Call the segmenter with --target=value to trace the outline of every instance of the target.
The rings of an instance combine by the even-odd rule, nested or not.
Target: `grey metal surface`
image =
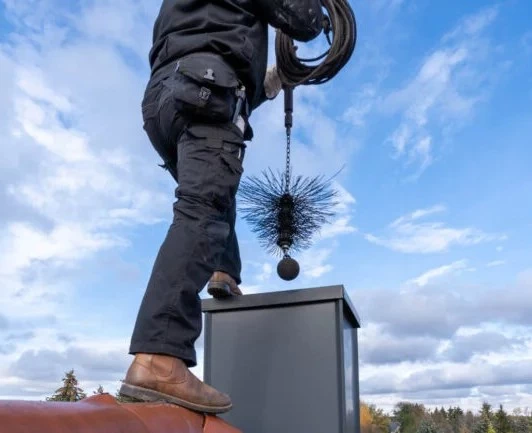
[[[202,299],[202,311],[207,312],[224,311],[270,307],[276,306],[307,303],[320,302],[331,300],[343,299],[347,307],[343,314],[352,316],[352,319],[356,322],[356,326],[360,327],[361,322],[359,316],[350,299],[343,285],[335,285],[313,288],[309,288],[277,292],[254,294],[229,298],[221,300],[213,299]]]
[[[344,422],[340,409],[344,395],[344,386],[338,379],[342,376],[343,364],[339,362],[341,349],[338,344],[338,302],[330,298],[329,301],[280,305],[258,308],[234,310],[211,310],[206,314],[205,381],[231,395],[234,407],[230,412],[220,416],[247,433],[342,433]]]
[[[344,337],[344,375],[345,407],[345,433],[357,433],[359,430],[359,414],[357,389],[358,371],[358,363],[355,357],[356,344],[355,340],[357,330],[352,328],[347,321],[344,321],[343,335]]]
[[[343,349],[344,377],[344,386],[346,410],[345,419],[346,421],[344,433],[360,433],[359,377],[358,344],[358,322],[355,323],[349,312],[349,306],[344,303],[342,322],[343,341],[342,345]]]

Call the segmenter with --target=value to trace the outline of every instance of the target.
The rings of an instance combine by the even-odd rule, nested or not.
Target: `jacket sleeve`
[[[298,41],[305,42],[312,40],[319,35],[322,29],[323,14],[320,0],[255,0],[259,11],[272,27],[279,29],[288,36]]]

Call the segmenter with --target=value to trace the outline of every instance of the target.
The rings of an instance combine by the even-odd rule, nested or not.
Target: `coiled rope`
[[[264,245],[272,251],[282,252],[283,257],[277,268],[278,275],[285,280],[292,280],[299,275],[299,264],[288,255],[290,250],[308,247],[311,236],[317,230],[333,215],[334,199],[336,193],[332,188],[329,181],[319,177],[303,179],[300,175],[291,182],[291,162],[290,155],[293,103],[293,89],[299,85],[322,84],[333,78],[348,62],[354,50],[356,42],[356,25],[355,16],[347,0],[320,0],[328,15],[324,15],[323,29],[329,45],[329,50],[314,59],[297,58],[296,53],[297,48],[291,38],[277,30],[275,45],[277,64],[277,70],[284,88],[285,125],[286,131],[286,163],[284,176],[276,178],[263,172],[265,180],[254,177],[243,181],[240,187],[240,195],[244,204],[244,218],[250,223]],[[314,65],[305,64],[321,60],[320,64]]]
[[[356,44],[357,32],[355,15],[347,0],[320,0],[328,15],[324,15],[323,29],[330,47],[326,52],[319,56],[311,59],[299,58],[295,55],[297,48],[291,38],[279,30],[276,34],[275,46],[278,72],[285,87],[294,87],[301,85],[322,84],[333,78],[345,65],[350,59]],[[309,65],[304,63],[315,62],[324,58],[319,65]],[[331,31],[333,35],[332,42],[330,35]]]

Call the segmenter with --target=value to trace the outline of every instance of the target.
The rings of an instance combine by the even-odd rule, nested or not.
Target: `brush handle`
[[[293,111],[293,87],[286,86],[283,88],[284,92],[284,100],[285,122],[285,126],[288,133],[293,125],[293,119],[292,115]]]

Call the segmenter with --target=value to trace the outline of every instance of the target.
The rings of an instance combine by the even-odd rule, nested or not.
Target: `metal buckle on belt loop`
[[[246,97],[245,89],[245,85],[241,85],[235,92],[237,99],[235,110],[233,114],[233,117],[232,122],[236,125],[239,117],[241,113],[243,104]]]

